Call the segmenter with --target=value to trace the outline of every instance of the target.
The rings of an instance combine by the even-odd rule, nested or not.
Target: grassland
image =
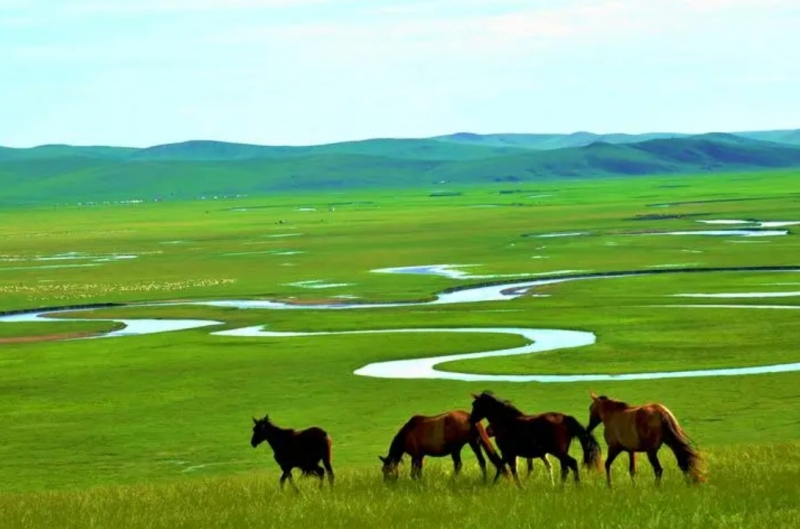
[[[521,493],[507,484],[486,488],[479,483],[474,457],[466,453],[463,479],[449,482],[450,461],[429,461],[424,483],[385,488],[380,482],[377,454],[384,454],[394,433],[411,414],[470,407],[469,391],[486,389],[488,384],[430,380],[387,380],[353,376],[351,372],[369,362],[522,346],[523,339],[508,335],[408,334],[247,339],[209,335],[211,331],[266,323],[270,329],[312,331],[421,327],[514,326],[591,330],[598,335],[597,345],[547,354],[445,364],[446,369],[479,372],[592,373],[741,366],[800,361],[793,339],[797,329],[795,311],[651,307],[687,303],[763,304],[764,300],[673,299],[672,294],[703,292],[796,291],[800,274],[789,272],[727,272],[590,280],[544,286],[535,292],[551,296],[472,304],[348,310],[241,310],[200,306],[118,307],[79,313],[81,318],[164,317],[214,319],[223,325],[174,333],[85,341],[0,344],[0,515],[7,527],[293,527],[323,520],[330,526],[448,527],[549,525],[568,527],[798,527],[800,427],[797,416],[799,374],[576,384],[491,384],[487,387],[528,411],[561,410],[587,421],[589,388],[632,402],[656,400],[668,404],[707,456],[712,480],[701,488],[686,489],[666,452],[665,487],[655,492],[647,463],[642,460],[640,484],[629,485],[625,461],[615,465],[618,490],[608,492],[600,476],[587,474],[580,490],[552,488],[538,471]],[[441,263],[476,264],[471,274],[535,274],[566,270],[642,270],[662,266],[717,267],[799,265],[797,234],[762,238],[644,235],[647,231],[704,229],[701,219],[798,220],[797,172],[765,173],[521,185],[512,194],[508,185],[459,188],[461,196],[431,198],[425,191],[334,193],[194,203],[0,210],[0,307],[0,311],[89,303],[211,299],[262,298],[307,302],[347,295],[362,301],[428,300],[445,288],[484,281],[372,273],[376,268]],[[335,439],[334,465],[341,477],[334,493],[318,493],[312,483],[303,483],[304,495],[279,494],[276,469],[267,449],[249,447],[250,417],[266,413],[283,426],[323,425]],[[80,322],[0,325],[0,336],[35,336],[75,330]],[[537,234],[587,231],[584,237],[536,238]],[[301,285],[313,279],[343,285],[315,290]],[[69,268],[39,268],[56,263],[95,265]],[[71,252],[69,261],[36,261]],[[769,304],[796,304],[796,298],[775,298]],[[103,260],[113,255],[137,256],[131,259]]]
[[[799,521],[796,477],[800,467],[796,444],[717,450],[708,456],[716,471],[713,485],[693,490],[682,484],[679,473],[667,471],[661,491],[653,490],[650,472],[644,465],[635,487],[631,485],[626,472],[617,472],[618,488],[608,492],[603,481],[594,477],[585,479],[580,488],[551,486],[538,466],[522,492],[505,483],[495,487],[484,486],[477,477],[477,469],[469,466],[459,480],[452,481],[448,471],[430,468],[423,483],[402,482],[386,488],[373,473],[345,471],[339,475],[336,491],[318,491],[313,483],[300,481],[302,495],[275,493],[272,479],[255,473],[239,476],[192,480],[191,486],[181,482],[143,486],[104,487],[71,492],[0,496],[0,511],[21,524],[7,527],[59,527],[70,528],[129,527],[171,528],[194,527],[301,527],[313,522],[336,528],[367,527],[411,527],[425,526],[446,528],[509,527],[595,527],[608,528],[653,527],[727,528],[734,527],[796,527]]]

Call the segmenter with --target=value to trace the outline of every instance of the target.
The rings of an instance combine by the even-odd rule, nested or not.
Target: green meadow
[[[687,268],[800,267],[800,225],[765,229],[788,230],[788,235],[745,236],[661,235],[656,232],[740,228],[700,224],[698,220],[800,221],[799,172],[783,171],[453,186],[452,196],[431,196],[431,188],[315,193],[122,205],[16,207],[0,210],[0,312],[101,303],[122,305],[58,315],[59,321],[0,324],[0,518],[2,527],[298,527],[316,523],[334,527],[660,527],[800,527],[800,373],[578,383],[500,383],[374,378],[353,375],[354,370],[373,362],[495,350],[525,345],[523,337],[502,334],[414,333],[248,338],[212,335],[216,331],[260,325],[275,331],[343,331],[369,329],[515,327],[594,331],[595,345],[528,355],[445,362],[438,369],[463,373],[544,374],[638,373],[743,367],[800,362],[796,340],[800,311],[794,309],[679,307],[669,305],[798,305],[799,296],[730,299],[674,297],[694,293],[800,292],[800,272],[755,270],[678,273]],[[709,482],[687,488],[667,448],[661,452],[665,483],[656,490],[647,457],[640,457],[637,481],[631,484],[624,455],[614,465],[616,489],[608,491],[603,475],[583,470],[581,487],[551,485],[539,461],[522,491],[508,482],[484,486],[473,455],[465,449],[463,475],[453,481],[451,460],[427,459],[422,483],[408,480],[408,462],[397,485],[383,485],[377,455],[385,455],[392,437],[409,416],[470,407],[470,393],[490,389],[529,412],[563,411],[587,424],[590,389],[631,403],[662,402],[672,410],[707,459]],[[514,278],[478,277],[518,273],[520,279],[581,273],[666,270],[670,273],[573,281],[536,287],[514,300],[382,308],[263,310],[181,304],[134,306],[146,302],[261,299],[303,304],[432,301],[442,290]],[[283,427],[323,426],[333,437],[336,489],[319,491],[312,480],[297,479],[302,495],[278,489],[279,471],[267,446],[250,447],[251,417],[267,414]],[[122,328],[112,319],[213,319],[218,325],[176,332],[92,340],[63,339]],[[379,268],[459,263],[475,279],[372,272]]]

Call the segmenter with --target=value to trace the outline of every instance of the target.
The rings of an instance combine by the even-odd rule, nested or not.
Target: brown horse
[[[313,475],[318,476],[320,488],[323,488],[325,472],[327,471],[330,487],[334,485],[334,475],[331,463],[332,440],[329,434],[319,427],[312,427],[301,430],[286,429],[278,427],[270,421],[267,415],[262,419],[253,418],[254,425],[251,444],[254,449],[263,441],[267,441],[273,450],[275,460],[283,472],[279,482],[282,489],[287,479],[295,491],[299,491],[292,478],[292,468],[300,468],[304,475]],[[324,466],[324,470],[320,465],[320,460]]]
[[[544,464],[550,478],[551,484],[553,483],[553,475],[552,466],[546,454],[539,458]],[[533,458],[526,458],[527,462],[527,471],[526,478],[530,477],[533,471]],[[495,437],[493,425],[489,424],[486,428],[486,433],[489,438]]]
[[[645,452],[654,470],[657,485],[659,486],[663,471],[657,455],[662,444],[666,444],[673,452],[680,468],[686,477],[697,483],[705,480],[702,467],[702,459],[670,410],[662,404],[652,403],[641,406],[631,406],[626,403],[603,396],[598,396],[591,391],[592,403],[590,407],[589,432],[602,422],[604,426],[604,436],[608,446],[608,452],[605,464],[608,486],[611,487],[611,466],[616,457],[623,452],[629,453],[629,472],[632,480],[636,471],[636,452]]]
[[[516,468],[517,457],[534,458],[542,457],[546,454],[551,454],[560,460],[563,485],[571,469],[576,483],[580,481],[577,462],[568,453],[572,439],[578,437],[584,452],[584,466],[591,468],[599,468],[601,463],[600,448],[596,440],[574,417],[560,413],[552,412],[533,415],[526,415],[507,401],[501,400],[488,390],[479,395],[473,395],[473,401],[470,422],[476,424],[485,418],[493,428],[497,445],[501,453],[503,462],[509,465],[511,472],[518,487],[522,487]],[[495,483],[500,475],[499,470],[495,478]]]
[[[414,415],[403,425],[391,442],[387,457],[378,456],[383,465],[382,470],[385,481],[399,478],[398,465],[402,460],[404,454],[408,453],[411,458],[411,478],[416,479],[421,477],[424,456],[439,457],[450,455],[454,464],[454,477],[458,475],[462,467],[461,452],[465,444],[469,444],[475,454],[482,471],[484,480],[486,480],[486,463],[481,451],[481,447],[486,451],[490,460],[497,468],[498,473],[504,471],[502,462],[496,453],[482,425],[471,425],[469,421],[469,413],[460,409],[433,416]]]

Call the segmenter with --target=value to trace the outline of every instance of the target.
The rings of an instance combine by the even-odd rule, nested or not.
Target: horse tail
[[[583,463],[584,467],[597,470],[601,470],[603,462],[602,459],[601,448],[593,434],[583,427],[575,417],[566,414],[565,419],[570,438],[578,437],[584,454]]]
[[[332,439],[330,435],[326,435],[325,440],[326,444],[324,454],[323,452],[322,462],[325,469],[332,477],[333,471],[331,463],[332,459]]]
[[[483,449],[492,463],[499,469],[503,467],[504,463],[495,450],[485,429],[482,424],[476,423],[474,427],[478,434],[480,444]]]
[[[665,437],[664,442],[673,452],[677,460],[680,469],[696,483],[702,482],[706,481],[705,475],[704,462],[700,454],[695,447],[692,446],[692,442],[681,427],[674,415],[665,407],[661,405],[660,412],[663,426],[665,430]]]

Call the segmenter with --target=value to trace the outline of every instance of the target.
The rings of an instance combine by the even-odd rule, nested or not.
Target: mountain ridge
[[[639,177],[657,175],[800,168],[800,146],[726,133],[711,133],[679,137],[652,137],[634,142],[620,142],[616,135],[585,143],[586,136],[580,134],[581,145],[557,148],[533,148],[518,145],[532,141],[530,136],[507,138],[460,135],[458,141],[434,139],[378,139],[305,147],[265,146],[201,140],[162,145],[143,149],[99,146],[79,147],[50,145],[17,152],[12,149],[0,150],[0,204],[23,204],[129,200],[196,199],[203,196],[257,194],[300,191],[418,188],[433,190],[454,186],[509,182],[531,182],[572,178]],[[480,139],[489,145],[472,145]]]
[[[21,148],[0,146],[0,159],[4,159],[2,153],[19,152],[49,154],[53,152],[73,149],[86,153],[98,154],[104,151],[117,151],[141,156],[141,153],[156,152],[172,149],[204,147],[209,148],[237,147],[245,150],[306,153],[312,150],[330,151],[352,146],[378,144],[389,142],[422,142],[463,143],[500,144],[511,147],[545,150],[560,148],[584,146],[599,141],[617,144],[638,143],[655,139],[702,137],[707,135],[734,137],[781,144],[800,146],[800,129],[781,129],[775,130],[732,132],[679,133],[675,132],[653,132],[636,134],[622,133],[596,133],[588,131],[577,131],[570,133],[497,133],[481,134],[464,131],[443,135],[413,138],[401,138],[383,137],[296,146],[292,145],[272,145],[201,139],[193,139],[154,145],[146,147],[131,147],[107,145],[90,145],[46,144]]]

